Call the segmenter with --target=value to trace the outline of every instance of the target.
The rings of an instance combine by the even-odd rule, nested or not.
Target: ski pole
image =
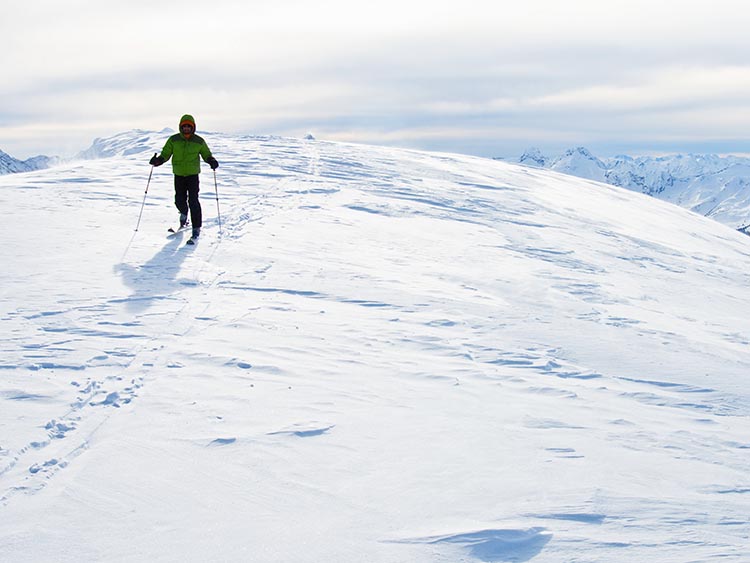
[[[213,168],[216,197],[217,209],[217,213],[219,225],[219,232],[221,233],[222,228],[221,225],[221,219],[219,205],[219,199],[217,182],[216,177],[216,172]]]
[[[151,168],[147,184],[144,195],[142,206],[139,215],[137,224],[135,230],[137,232],[140,224],[142,215],[145,205],[146,198],[148,190],[152,176],[154,165],[152,165]],[[155,152],[154,157],[158,156]]]

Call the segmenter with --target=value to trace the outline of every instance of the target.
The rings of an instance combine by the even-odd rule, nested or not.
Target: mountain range
[[[20,160],[15,158],[0,150],[0,175],[15,173],[35,171],[45,169],[59,161],[56,157],[50,157],[42,155],[32,157],[25,160]]]
[[[529,148],[515,161],[523,165],[547,169],[582,178],[603,182],[659,198],[681,206],[737,229],[746,232],[750,221],[750,158],[730,156],[682,154],[667,156],[618,156],[611,158],[598,158],[583,146],[570,149],[555,157],[546,156],[537,148]]]

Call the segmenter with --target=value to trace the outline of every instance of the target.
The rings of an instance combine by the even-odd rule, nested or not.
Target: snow
[[[15,173],[32,171],[46,168],[57,163],[58,159],[54,157],[41,156],[36,156],[23,161],[17,159],[0,150],[0,175]]]
[[[528,166],[546,168],[579,177],[607,183],[650,195],[684,207],[736,229],[748,226],[750,221],[750,159],[734,156],[680,154],[659,157],[645,156],[638,157],[620,156],[608,159],[599,159],[582,146],[554,158],[544,156],[538,148],[530,148],[517,161]]]
[[[750,556],[750,396],[746,379],[750,366],[750,239],[720,224],[642,194],[557,173],[472,157],[296,139],[202,133],[222,165],[215,176],[204,166],[201,197],[207,223],[196,247],[185,247],[186,235],[165,236],[176,222],[169,165],[154,170],[139,231],[134,232],[150,168],[147,160],[163,144],[165,132],[135,132],[97,141],[103,158],[0,178],[0,199],[7,212],[1,261],[0,460],[0,561],[214,561],[313,562],[597,561],[747,561]]]

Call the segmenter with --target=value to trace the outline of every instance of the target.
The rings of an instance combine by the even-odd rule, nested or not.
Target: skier
[[[187,114],[182,116],[179,123],[179,133],[168,138],[159,156],[154,155],[149,162],[154,166],[160,166],[171,158],[174,176],[175,196],[175,204],[180,213],[180,228],[186,227],[189,210],[192,224],[192,239],[199,238],[202,222],[202,212],[199,200],[199,180],[200,166],[199,155],[214,170],[219,166],[204,139],[195,134],[195,120],[191,115]]]

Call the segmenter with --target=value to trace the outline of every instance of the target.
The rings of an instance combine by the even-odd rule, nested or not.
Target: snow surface
[[[750,299],[750,239],[716,222],[640,194],[543,170],[478,158],[295,139],[204,134],[219,160],[217,201],[212,172],[203,167],[202,196],[206,224],[199,244],[186,248],[184,234],[168,239],[165,229],[176,222],[169,165],[155,170],[147,195],[148,159],[164,142],[164,133],[135,132],[108,157],[0,179],[0,200],[6,212],[2,261],[0,393],[0,561],[490,562],[750,561]],[[133,231],[145,196],[141,229]]]

